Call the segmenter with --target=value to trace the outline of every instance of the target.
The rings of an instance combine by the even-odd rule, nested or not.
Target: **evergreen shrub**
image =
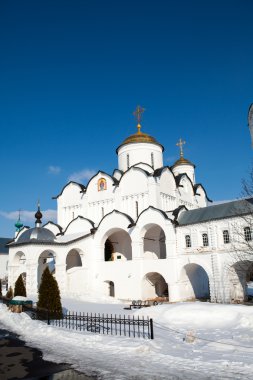
[[[50,272],[48,267],[46,267],[42,275],[41,282],[39,289],[39,297],[37,305],[38,308],[43,308],[48,310],[50,315],[50,317],[57,318],[62,318],[62,309],[60,293],[57,281],[55,279],[51,273]]]
[[[13,298],[13,290],[11,286],[10,286],[6,294],[6,298],[11,299]]]
[[[23,279],[22,275],[20,274],[15,284],[14,293],[14,297],[17,296],[21,296],[26,297],[26,290]]]

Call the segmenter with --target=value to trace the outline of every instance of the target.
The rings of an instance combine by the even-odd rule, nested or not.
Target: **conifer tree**
[[[41,282],[39,289],[39,299],[37,305],[40,308],[44,308],[50,311],[50,315],[57,318],[61,318],[62,314],[62,309],[60,293],[59,288],[57,282],[53,276],[50,272],[48,267],[46,267],[42,275]]]
[[[6,294],[6,298],[11,299],[13,298],[13,291],[12,287],[9,287],[9,288]]]
[[[0,296],[2,296],[2,283],[0,278]]]
[[[14,296],[21,296],[26,297],[26,290],[23,279],[22,275],[20,274],[15,284],[14,292]]]

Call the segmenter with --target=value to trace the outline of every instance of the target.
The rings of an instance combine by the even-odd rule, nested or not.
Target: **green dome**
[[[23,224],[20,220],[19,218],[18,221],[15,223],[16,231],[19,231],[23,226]]]

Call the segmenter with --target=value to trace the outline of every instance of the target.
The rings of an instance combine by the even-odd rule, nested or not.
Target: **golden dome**
[[[187,159],[182,156],[174,163],[175,164],[171,167],[173,168],[177,166],[184,165],[190,165],[194,167],[196,166]]]
[[[155,144],[161,147],[162,149],[162,151],[164,151],[164,147],[153,137],[145,133],[140,131],[140,129],[141,127],[139,123],[137,127],[138,129],[138,130],[135,134],[131,135],[124,140],[117,149],[117,153],[120,147],[127,144],[136,143],[148,143]]]
[[[173,168],[177,166],[184,165],[190,165],[194,167],[195,169],[195,165],[190,162],[190,161],[183,157],[183,145],[187,142],[185,141],[180,138],[178,142],[178,143],[175,144],[179,147],[180,151],[180,158],[176,161],[172,167]]]
[[[131,135],[124,140],[122,144],[134,143],[135,142],[140,143],[144,142],[145,143],[157,143],[157,141],[151,136],[147,134],[140,131],[138,131],[138,132],[132,135]]]

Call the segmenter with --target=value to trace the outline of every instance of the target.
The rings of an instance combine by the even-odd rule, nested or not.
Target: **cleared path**
[[[0,380],[23,379],[37,379],[50,380],[65,379],[74,380],[78,379],[83,380],[95,379],[75,371],[69,368],[69,365],[64,364],[59,364],[43,360],[42,356],[42,352],[34,348],[27,346],[25,342],[19,339],[18,336],[4,329],[0,329]]]

